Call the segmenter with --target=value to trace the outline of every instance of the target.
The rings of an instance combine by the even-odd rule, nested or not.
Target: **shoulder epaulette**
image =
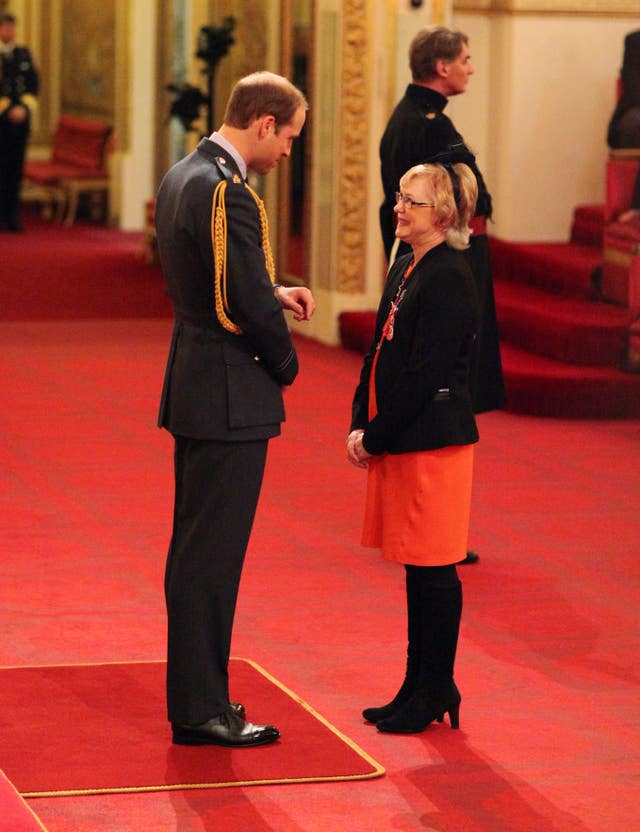
[[[227,221],[225,199],[226,188],[229,181],[235,184],[243,184],[257,204],[260,224],[261,244],[265,260],[265,266],[272,284],[275,284],[275,267],[269,239],[268,220],[264,203],[253,189],[236,174],[228,177],[225,170],[223,180],[219,182],[214,191],[211,216],[211,231],[214,261],[214,305],[217,318],[224,329],[238,335],[242,334],[241,328],[231,320],[227,292]]]

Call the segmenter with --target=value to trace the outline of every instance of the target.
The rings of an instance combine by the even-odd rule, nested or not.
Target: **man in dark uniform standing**
[[[4,12],[0,17],[0,230],[5,229],[15,232],[21,231],[19,216],[19,197],[27,142],[32,114],[35,108],[38,91],[38,75],[29,49],[15,44],[16,21],[13,15]]]
[[[640,148],[640,30],[636,30],[627,34],[624,43],[623,62],[620,74],[621,94],[608,125],[607,140],[609,147],[614,149],[623,148]]]
[[[168,619],[167,700],[175,744],[251,746],[273,742],[280,735],[275,727],[246,722],[244,707],[229,700],[228,667],[233,620],[240,576],[261,486],[269,438],[278,435],[284,415],[282,391],[297,377],[298,361],[282,309],[290,309],[297,320],[309,320],[315,307],[310,291],[302,287],[279,287],[275,282],[266,215],[262,202],[246,181],[248,168],[265,175],[290,154],[293,140],[301,134],[308,106],[302,93],[283,77],[262,71],[241,79],[232,90],[222,127],[167,173],[157,195],[156,222],[160,260],[174,308],[175,319],[158,422],[174,436],[175,494],[173,530],[166,566],[165,589]]]
[[[395,238],[394,217],[395,196],[400,178],[410,167],[424,162],[454,146],[461,146],[468,151],[461,136],[444,112],[449,97],[464,93],[470,76],[474,71],[471,63],[467,36],[443,27],[435,26],[422,29],[414,38],[409,49],[409,61],[413,81],[391,115],[380,144],[381,175],[385,198],[380,209],[380,224],[386,255],[390,257]],[[468,253],[477,288],[481,316],[475,363],[472,373],[471,384],[474,412],[479,413],[504,406],[504,388],[499,348],[489,249],[486,234],[486,222],[492,211],[491,198],[475,160],[465,159],[476,175],[479,191],[476,214],[471,223],[473,232]],[[397,254],[405,253],[406,249],[401,246]]]

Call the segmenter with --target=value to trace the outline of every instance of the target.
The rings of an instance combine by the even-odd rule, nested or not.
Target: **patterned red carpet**
[[[387,701],[402,677],[405,630],[402,571],[358,545],[364,495],[363,473],[345,463],[344,444],[360,359],[353,353],[298,338],[302,374],[286,395],[288,420],[281,437],[271,444],[264,488],[241,586],[233,652],[256,660],[385,766],[385,777],[352,782],[40,798],[28,800],[49,832],[317,832],[426,832],[615,832],[640,828],[636,784],[640,764],[638,592],[640,588],[639,420],[608,421],[541,419],[495,411],[479,417],[481,440],[477,448],[470,544],[480,552],[480,563],[459,569],[466,595],[456,677],[463,696],[460,732],[435,724],[419,736],[385,737],[360,719],[361,708]],[[154,423],[170,328],[167,318],[109,320],[105,299],[104,319],[0,322],[0,369],[3,401],[0,428],[0,667],[162,661],[165,635],[162,581],[172,504],[171,441]],[[52,728],[64,725],[64,714],[51,713]],[[279,725],[284,715],[270,711],[263,716]]]
[[[142,233],[117,231],[82,221],[70,228],[45,222],[36,214],[27,210],[24,217],[25,232],[21,234],[2,233],[1,237],[0,278],[0,320],[95,318],[108,316],[122,318],[167,316],[171,314],[170,302],[165,293],[160,267],[148,264],[143,256]]]

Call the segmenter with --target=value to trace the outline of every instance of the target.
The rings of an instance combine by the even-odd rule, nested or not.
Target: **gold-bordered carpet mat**
[[[218,788],[222,787],[371,779],[384,775],[383,767],[282,683],[252,660],[235,658],[230,663],[231,697],[247,705],[247,719],[258,724],[276,724],[282,739],[271,745],[237,749],[214,746],[174,746],[165,714],[165,662],[143,662],[0,668],[0,765],[20,793],[26,797],[62,796],[106,793]]]

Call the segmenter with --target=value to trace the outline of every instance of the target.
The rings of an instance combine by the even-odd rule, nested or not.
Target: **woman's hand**
[[[361,429],[356,429],[350,433],[347,439],[347,458],[354,466],[361,468],[368,468],[368,460],[371,455],[365,450],[362,440],[364,431]]]

